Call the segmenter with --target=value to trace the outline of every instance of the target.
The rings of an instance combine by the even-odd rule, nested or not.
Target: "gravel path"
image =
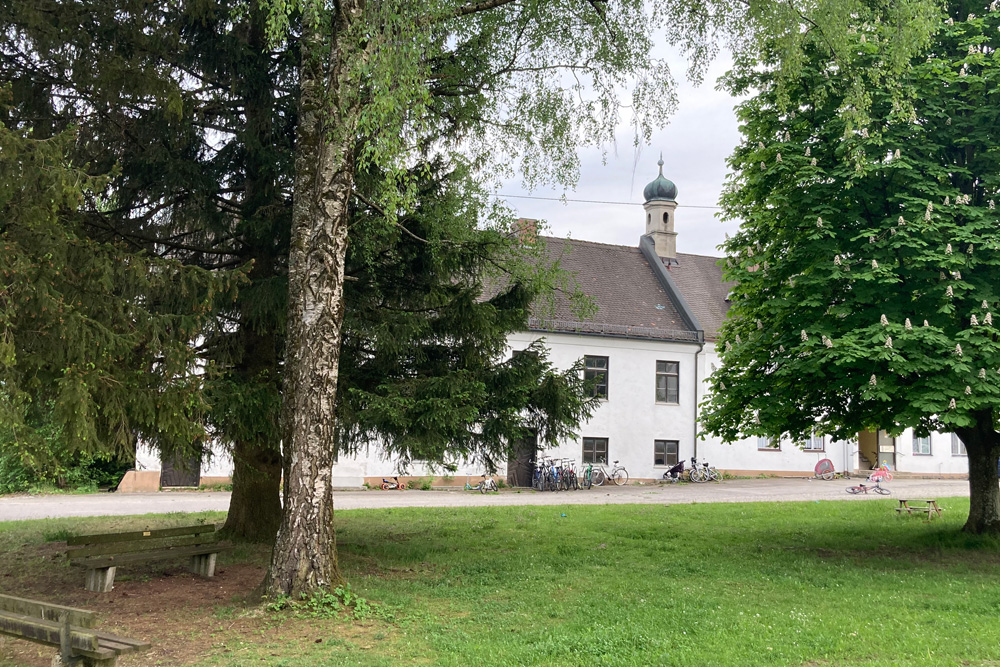
[[[499,494],[482,495],[476,492],[450,491],[338,491],[333,495],[339,510],[390,507],[430,507],[606,504],[661,504],[724,502],[789,501],[865,499],[872,496],[852,496],[845,493],[846,487],[857,482],[781,478],[728,480],[721,483],[613,487],[607,485],[587,491],[543,493],[505,489]],[[154,493],[27,496],[9,496],[0,498],[0,521],[45,518],[227,510],[230,498],[229,492],[177,492]],[[931,498],[969,496],[968,481],[953,479],[897,479],[887,485],[894,497]]]

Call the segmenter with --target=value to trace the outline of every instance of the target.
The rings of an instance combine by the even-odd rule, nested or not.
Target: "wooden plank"
[[[54,622],[13,613],[4,612],[0,614],[0,633],[16,636],[38,643],[60,647],[60,629],[59,624]],[[74,652],[83,651],[100,652],[97,636],[82,629],[73,628],[70,634],[70,645]]]
[[[126,541],[201,534],[215,532],[216,528],[215,524],[201,524],[203,525],[158,529],[154,529],[117,533],[98,534],[77,536],[72,536],[67,539],[67,545],[72,546],[121,542]]]
[[[146,641],[122,637],[105,631],[95,630],[94,633],[98,638],[99,642],[112,642],[129,647],[126,651],[132,651],[145,650],[150,648],[151,644]]]
[[[118,556],[112,556],[105,558],[97,557],[71,561],[71,565],[89,568],[100,568],[133,563],[175,558],[212,553],[219,553],[229,550],[230,546],[218,542],[213,545],[205,547],[181,547],[174,549],[165,549],[153,552],[144,552],[123,554]]]
[[[75,626],[85,628],[93,627],[95,619],[95,613],[91,611],[5,595],[0,595],[0,610],[33,618],[43,619],[55,622],[59,620],[60,614],[64,613],[68,614],[70,623]]]
[[[208,535],[174,538],[175,537],[147,538],[141,541],[136,541],[88,545],[77,547],[68,547],[66,556],[71,560],[92,556],[101,555],[113,556],[117,554],[132,553],[170,548],[175,547],[214,543],[219,538],[214,534]]]

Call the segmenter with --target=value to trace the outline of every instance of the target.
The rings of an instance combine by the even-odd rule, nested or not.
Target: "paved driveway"
[[[388,507],[432,507],[588,504],[665,504],[721,502],[787,501],[864,499],[872,496],[852,496],[845,493],[846,487],[857,482],[783,478],[730,480],[720,483],[617,487],[607,486],[586,491],[540,493],[527,490],[520,491],[507,489],[498,494],[482,495],[477,492],[451,491],[341,491],[334,494],[335,505],[340,510]],[[163,492],[159,493],[28,496],[11,496],[0,498],[0,521],[38,518],[206,511],[227,511],[231,494],[220,492]],[[895,497],[936,498],[969,495],[968,482],[963,480],[896,479],[887,485]]]

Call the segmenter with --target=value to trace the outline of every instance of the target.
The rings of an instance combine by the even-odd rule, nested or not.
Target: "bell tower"
[[[663,176],[663,168],[664,162],[661,154],[658,164],[659,168],[659,176],[645,187],[643,193],[645,202],[644,207],[646,218],[645,234],[652,236],[657,255],[663,258],[676,259],[676,244],[675,217],[677,188],[673,182]]]

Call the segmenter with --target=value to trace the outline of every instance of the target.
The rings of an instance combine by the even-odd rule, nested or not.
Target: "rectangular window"
[[[767,451],[780,451],[780,443],[772,436],[758,436],[757,441],[757,449]]]
[[[667,361],[656,361],[656,402],[676,404],[679,403],[679,363]]]
[[[814,431],[813,431],[808,439],[804,444],[803,449],[807,451],[825,451],[825,437]]]
[[[967,456],[966,448],[964,444],[961,440],[956,434],[952,433],[951,442],[951,451],[953,456]]]
[[[921,437],[913,436],[913,455],[931,455],[931,448],[930,437]]]
[[[584,437],[583,442],[582,463],[607,463],[608,459],[608,438],[590,438]]]
[[[678,461],[679,441],[673,440],[654,440],[654,466],[676,465]]]
[[[585,356],[584,359],[585,364],[584,379],[589,381],[593,380],[595,383],[592,390],[595,397],[608,398],[608,375],[609,357]]]

